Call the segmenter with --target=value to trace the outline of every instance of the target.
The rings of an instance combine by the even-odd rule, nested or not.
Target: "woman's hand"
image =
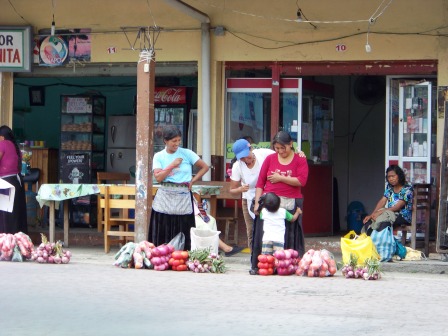
[[[299,156],[300,157],[305,157],[306,159],[306,155],[303,151],[299,150],[296,152]]]
[[[363,224],[365,224],[370,220],[372,219],[372,216],[368,215],[369,216],[364,217],[363,222]]]
[[[276,172],[275,172],[272,174],[267,176],[267,180],[274,184],[275,183],[282,182],[283,180],[283,176],[280,174]]]
[[[182,158],[177,158],[169,165],[173,168],[176,168],[180,166],[183,160]]]

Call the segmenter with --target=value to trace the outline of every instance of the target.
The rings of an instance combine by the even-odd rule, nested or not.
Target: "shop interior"
[[[318,76],[305,79],[331,85],[334,89],[334,146],[332,150],[331,161],[333,180],[333,222],[330,231],[323,234],[337,234],[347,229],[346,210],[349,203],[353,201],[361,201],[365,206],[367,212],[371,211],[384,190],[384,174],[386,151],[386,76],[379,76],[370,81],[363,76]],[[56,76],[51,76],[51,69],[44,75],[29,77],[25,74],[16,74],[14,81],[14,109],[13,130],[20,141],[33,141],[34,148],[44,147],[59,150],[61,139],[61,95],[100,94],[106,97],[106,126],[108,117],[116,115],[135,115],[136,76],[131,74],[125,75],[115,75],[111,73],[106,76],[101,76],[99,71],[96,75],[72,76],[71,69]],[[197,110],[197,74],[168,74],[166,71],[164,75],[156,75],[156,86],[182,86],[194,88],[190,106],[191,111]],[[40,88],[41,98],[36,100],[31,96],[34,88]],[[190,135],[187,139],[187,147],[196,150]],[[54,176],[50,183],[56,183],[60,177]],[[190,132],[197,133],[190,128]]]

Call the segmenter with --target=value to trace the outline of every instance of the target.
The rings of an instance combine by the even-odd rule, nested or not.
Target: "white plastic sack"
[[[219,250],[219,237],[220,231],[210,230],[202,230],[192,227],[190,232],[191,240],[191,250],[210,248],[212,249],[209,251],[218,254]]]

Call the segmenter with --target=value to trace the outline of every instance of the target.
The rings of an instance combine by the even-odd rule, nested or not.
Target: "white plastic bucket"
[[[219,237],[220,231],[208,230],[202,230],[192,227],[190,232],[191,240],[191,250],[210,248],[210,252],[217,253],[219,252]]]

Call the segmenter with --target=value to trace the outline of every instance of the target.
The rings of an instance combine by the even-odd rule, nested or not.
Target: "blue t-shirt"
[[[394,193],[393,187],[388,184],[383,196],[387,198],[387,203],[386,207],[389,208],[393,206],[400,200],[405,201],[405,207],[401,208],[399,212],[406,221],[410,223],[412,219],[413,194],[413,188],[409,183],[403,186],[399,193]]]
[[[179,147],[176,152],[171,154],[167,153],[166,149],[156,153],[153,160],[153,173],[155,169],[164,169],[168,166],[177,158],[182,158],[183,160],[180,166],[172,170],[170,174],[165,178],[163,182],[184,183],[189,183],[192,179],[192,167],[200,158],[196,153],[188,149],[183,148]]]

